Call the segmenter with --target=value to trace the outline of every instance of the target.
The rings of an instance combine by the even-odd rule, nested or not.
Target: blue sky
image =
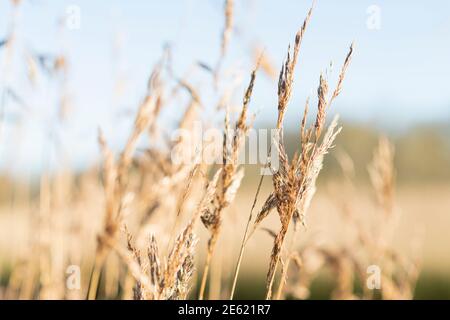
[[[73,132],[66,138],[73,142],[71,151],[77,153],[76,159],[94,159],[96,152],[95,132],[100,125],[114,141],[122,136],[121,125],[113,124],[121,114],[117,109],[135,109],[144,91],[148,75],[161,54],[164,44],[170,43],[173,49],[175,71],[182,76],[195,60],[214,65],[219,53],[221,31],[223,26],[222,1],[212,0],[146,1],[23,0],[18,21],[18,49],[44,53],[54,53],[62,48],[68,55],[70,66],[69,85],[73,106],[69,127]],[[319,0],[305,38],[297,72],[296,85],[289,118],[293,125],[298,119],[301,107],[308,95],[314,94],[320,72],[325,70],[333,60],[335,75],[352,41],[356,44],[354,59],[348,74],[342,95],[332,109],[346,119],[364,122],[387,128],[395,126],[403,128],[422,121],[435,122],[450,119],[450,92],[449,88],[450,62],[450,2],[443,0],[427,1]],[[303,20],[311,1],[236,0],[235,27],[227,62],[248,71],[253,66],[250,49],[255,42],[262,44],[278,69],[285,56],[287,47]],[[10,106],[8,112],[21,117],[22,155],[24,159],[45,153],[48,136],[47,130],[54,118],[54,84],[45,84],[40,87],[41,93],[28,102],[32,111],[25,115]],[[276,83],[262,76],[258,78],[252,107],[258,111],[258,122],[271,122],[276,113]],[[81,29],[60,32],[56,24],[71,4],[81,8]],[[1,1],[0,6],[0,40],[7,34],[11,13],[10,1]],[[369,30],[365,24],[369,16],[366,9],[375,4],[381,9],[380,30]],[[6,124],[0,139],[8,139],[11,144],[0,147],[0,165],[13,144],[7,137],[18,137],[13,124]],[[18,92],[27,92],[20,74],[20,60],[24,56],[18,53],[15,70],[10,81]],[[119,97],[112,92],[119,77],[125,84],[123,93]],[[122,119],[125,127],[131,123],[132,115]],[[116,39],[120,39],[120,50],[114,50]],[[0,82],[5,83],[4,75],[0,73]],[[0,60],[4,59],[4,53],[0,52]]]

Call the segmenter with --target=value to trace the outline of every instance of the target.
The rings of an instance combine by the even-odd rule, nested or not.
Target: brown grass
[[[374,292],[364,287],[362,294],[354,293],[355,278],[365,283],[367,265],[375,264],[381,267],[383,286],[380,297],[387,299],[412,299],[419,271],[419,258],[397,252],[392,244],[399,212],[396,202],[394,156],[394,146],[385,138],[381,139],[369,169],[376,201],[373,205],[377,213],[373,224],[366,226],[355,217],[351,199],[354,190],[351,158],[342,153],[338,158],[344,173],[345,195],[337,199],[341,220],[355,232],[355,237],[341,246],[328,247],[312,240],[299,246],[298,235],[301,229],[306,227],[311,203],[316,192],[318,177],[324,165],[324,156],[330,152],[340,131],[337,115],[329,124],[326,116],[333,102],[341,93],[353,53],[351,45],[338,75],[336,86],[330,90],[327,71],[319,76],[315,117],[310,121],[312,99],[307,99],[300,124],[298,148],[291,158],[286,151],[284,119],[294,91],[295,68],[299,60],[301,47],[313,10],[312,6],[295,37],[293,47],[289,47],[278,78],[277,135],[269,150],[268,159],[275,154],[278,158],[279,167],[270,162],[267,166],[272,172],[272,186],[258,213],[254,216],[263,183],[263,175],[259,180],[245,227],[234,213],[242,214],[236,201],[245,173],[239,162],[251,124],[251,99],[255,88],[258,68],[270,75],[274,72],[265,52],[259,51],[257,60],[236,115],[232,109],[230,87],[224,90],[222,85],[227,82],[224,59],[232,43],[235,20],[235,1],[225,0],[220,52],[215,69],[202,66],[212,74],[210,86],[225,111],[223,125],[216,125],[224,132],[219,164],[215,166],[204,162],[202,157],[207,151],[205,145],[198,146],[186,161],[179,163],[171,157],[174,150],[185,152],[192,149],[192,141],[182,136],[173,141],[166,140],[160,115],[180,95],[186,104],[175,129],[192,132],[196,121],[201,121],[200,113],[207,107],[203,104],[203,92],[197,88],[191,75],[181,78],[175,76],[170,60],[170,50],[165,52],[149,77],[147,89],[137,111],[132,129],[120,152],[114,152],[100,129],[97,137],[102,156],[101,164],[76,179],[70,171],[53,174],[44,171],[40,180],[39,197],[25,212],[27,243],[36,243],[31,251],[22,252],[19,260],[15,258],[7,283],[0,293],[3,298],[81,299],[116,298],[146,300],[178,300],[193,297],[196,282],[199,277],[198,299],[229,297],[233,299],[239,283],[239,274],[249,241],[258,230],[263,230],[273,241],[271,248],[260,245],[259,249],[270,250],[266,279],[265,299],[306,298],[312,281],[323,268],[331,269],[336,279],[332,297],[337,299],[376,298]],[[236,237],[241,239],[237,261],[232,257],[233,268],[219,260],[220,268],[212,273],[221,239],[226,238],[227,246],[232,246]],[[81,290],[74,292],[65,284],[64,272],[67,265],[80,265],[84,279]],[[65,59],[58,57],[54,66],[67,72]],[[142,137],[157,138],[161,145],[143,144]],[[269,227],[265,226],[275,208],[277,213],[276,222]],[[243,235],[235,231],[243,229]],[[209,283],[209,298],[206,290]]]

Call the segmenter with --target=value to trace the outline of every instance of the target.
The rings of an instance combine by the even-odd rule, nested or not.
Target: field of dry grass
[[[280,299],[308,299],[315,280],[325,273],[332,299],[414,299],[417,282],[422,273],[440,274],[449,278],[450,256],[446,247],[450,222],[450,183],[397,184],[396,146],[381,134],[367,158],[371,160],[363,164],[370,178],[364,184],[358,179],[351,156],[335,147],[342,129],[337,116],[332,119],[327,116],[334,103],[345,91],[345,81],[355,53],[354,45],[342,44],[342,58],[334,75],[328,68],[318,75],[317,91],[298,113],[295,142],[286,142],[285,118],[294,92],[297,65],[303,63],[301,56],[302,42],[314,13],[314,4],[287,48],[286,59],[282,61],[275,92],[277,116],[272,125],[276,130],[268,150],[263,155],[268,161],[259,165],[268,175],[255,174],[241,159],[242,154],[261,151],[244,148],[254,121],[252,99],[261,74],[273,75],[273,68],[262,51],[253,60],[253,68],[243,74],[243,87],[235,87],[224,62],[232,42],[234,19],[234,0],[225,0],[224,5],[220,53],[214,66],[196,63],[193,68],[208,73],[210,82],[208,93],[197,89],[191,76],[179,77],[173,70],[170,47],[166,49],[150,74],[132,125],[120,148],[116,149],[100,127],[97,136],[101,159],[88,170],[76,172],[69,167],[41,171],[36,179],[21,183],[14,181],[7,183],[0,207],[0,299],[133,299],[141,300],[230,299],[243,296],[242,292],[253,286],[263,288],[251,298]],[[32,67],[49,69],[64,90],[67,70],[65,56],[56,56],[49,63],[30,56]],[[200,144],[190,136],[198,123],[206,124],[220,138],[216,141],[203,137]],[[174,130],[180,134],[170,140],[162,115],[165,111],[179,114]],[[339,178],[319,177],[330,156],[338,160]],[[14,53],[14,28],[2,46],[7,58]],[[204,105],[205,95],[214,96],[215,106]],[[65,111],[65,92],[61,92],[60,115]],[[201,116],[210,110],[219,121]],[[67,156],[61,148],[59,156],[63,159]],[[13,6],[20,6],[20,1],[13,1]]]
[[[447,231],[450,224],[450,202],[449,198],[450,186],[442,185],[423,186],[402,186],[397,192],[397,202],[402,214],[394,241],[396,248],[407,251],[411,250],[411,240],[418,236],[421,240],[420,249],[422,269],[425,274],[432,275],[444,283],[450,279],[450,257],[444,244],[448,242],[449,236]],[[313,239],[318,239],[320,243],[327,247],[336,247],[336,243],[343,243],[351,231],[341,219],[336,193],[339,185],[337,180],[336,183],[328,183],[319,191],[311,205],[308,228],[302,231],[298,244],[299,248]],[[30,253],[29,237],[31,232],[26,209],[20,206],[12,210],[4,204],[0,210],[0,224],[2,229],[0,235],[0,262],[3,278],[11,271],[12,263],[20,260]],[[245,214],[249,212],[254,192],[249,186],[245,185],[230,210],[230,214],[225,224],[224,236],[219,240],[217,258],[213,265],[213,273],[220,272],[224,274],[224,287],[230,280],[228,274],[232,271],[239,252],[239,242],[245,228]],[[245,258],[242,264],[243,289],[254,285],[262,291],[266,267],[265,261],[269,258],[272,239],[265,231],[258,231],[249,243]],[[367,186],[351,197],[354,209],[363,220],[370,220],[367,216],[373,214],[373,202],[372,191]],[[92,258],[95,248],[95,232],[101,227],[97,222],[97,226],[93,225],[88,236],[83,237],[83,251]],[[73,208],[69,210],[77,210],[76,214],[83,214],[83,210],[101,210],[101,205],[93,206],[92,202],[81,208]],[[199,230],[200,243],[199,250],[204,249],[207,233],[203,230]],[[277,224],[277,217],[271,216],[264,225],[269,227]],[[200,251],[197,258],[200,264],[206,256]],[[261,194],[265,195],[269,193],[269,186],[265,186]],[[220,294],[216,292],[211,296],[218,298]],[[423,293],[422,297],[428,297],[430,293]],[[261,298],[261,292],[255,296]],[[244,297],[252,297],[250,293]],[[445,291],[441,297],[445,297]]]

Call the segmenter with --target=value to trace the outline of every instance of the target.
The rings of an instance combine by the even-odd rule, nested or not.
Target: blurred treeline
[[[410,128],[405,131],[396,133],[391,133],[386,135],[395,143],[395,164],[398,184],[405,184],[444,183],[450,182],[450,124],[442,124],[438,125],[420,125]],[[373,156],[373,151],[379,138],[382,133],[372,127],[358,124],[344,123],[342,133],[337,137],[335,151],[326,160],[323,173],[324,176],[339,174],[341,170],[335,157],[336,152],[343,151],[351,157],[354,163],[355,174],[355,178],[367,182],[369,178],[367,168]]]
[[[397,132],[393,131],[386,134],[386,130],[377,129],[374,125],[340,121],[343,129],[336,139],[335,146],[329,155],[325,158],[324,167],[319,177],[318,184],[332,177],[337,179],[342,178],[342,169],[338,160],[339,154],[344,154],[349,156],[353,162],[354,178],[358,183],[369,183],[369,176],[367,168],[373,157],[373,152],[380,136],[385,135],[395,144],[395,161],[397,182],[400,186],[406,184],[435,184],[450,183],[450,123],[430,124],[424,124],[412,126],[405,130]],[[295,128],[286,128],[285,139],[288,153],[291,157],[299,145],[299,130]],[[251,168],[247,169],[247,175],[258,172]]]

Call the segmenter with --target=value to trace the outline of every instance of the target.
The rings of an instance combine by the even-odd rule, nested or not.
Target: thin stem
[[[284,286],[286,280],[287,272],[289,267],[290,261],[290,256],[289,256],[286,263],[281,276],[280,282],[278,287],[277,292],[275,299],[276,300],[280,300],[281,296]]]
[[[199,300],[203,300],[209,271],[209,269],[214,251],[217,238],[219,229],[216,230],[216,231],[212,233],[211,237],[208,244],[208,250],[206,259],[200,288],[199,293]]]
[[[235,290],[237,282],[238,276],[246,245],[248,239],[247,238],[249,229],[253,214],[253,211],[256,205],[257,200],[260,192],[263,180],[265,175],[262,175],[260,179],[256,193],[254,199],[250,212],[245,231],[241,245],[240,250],[239,256],[235,270],[233,282],[230,296],[230,300],[233,300]]]
[[[276,296],[275,300],[280,300],[281,298],[282,293],[287,280],[287,274],[289,267],[290,262],[292,258],[292,248],[295,242],[296,237],[298,229],[294,227],[294,230],[288,251],[288,257],[284,268],[281,277]]]
[[[266,300],[270,300],[272,295],[272,289],[278,265],[283,247],[285,238],[287,233],[287,229],[290,226],[287,226],[287,228],[283,228],[282,229],[275,240],[275,242],[280,244],[279,249],[276,255],[275,264],[273,267],[273,271],[267,285]],[[289,217],[289,221],[292,219],[293,211],[292,212]]]
[[[87,297],[88,300],[95,300],[97,295],[98,287],[99,285],[101,272],[105,261],[107,256],[107,253],[102,250],[102,251],[99,250],[96,255],[93,268],[90,279]]]

